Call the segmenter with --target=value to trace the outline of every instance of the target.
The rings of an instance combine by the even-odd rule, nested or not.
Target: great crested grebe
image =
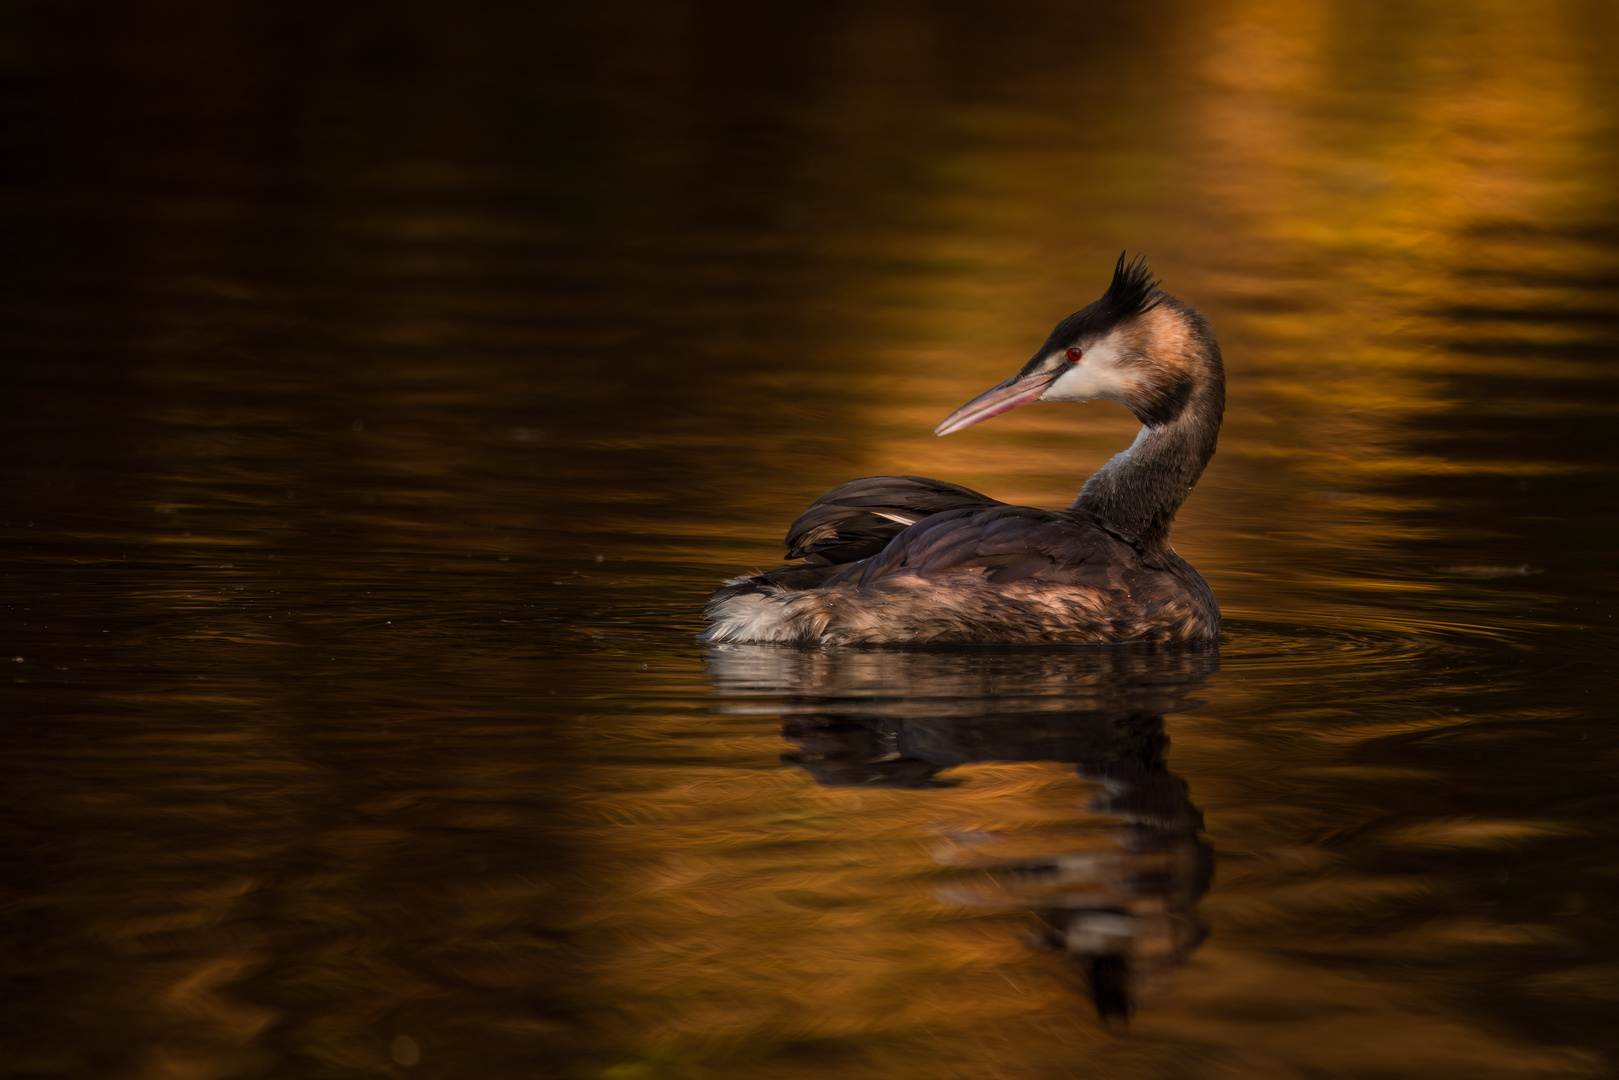
[[[1122,254],[1103,297],[1060,322],[1023,370],[954,411],[934,432],[944,436],[1033,401],[1121,401],[1144,424],[1132,445],[1092,475],[1067,511],[1007,505],[956,484],[912,476],[869,477],[844,483],[821,496],[792,524],[786,537],[787,557],[802,563],[731,580],[713,594],[705,612],[712,624],[700,637],[712,643],[863,644],[1209,641],[1219,634],[1220,612],[1206,581],[1168,545],[1171,523],[1214,452],[1224,408],[1224,376],[1218,344],[1204,316],[1158,289],[1143,258],[1127,264]]]

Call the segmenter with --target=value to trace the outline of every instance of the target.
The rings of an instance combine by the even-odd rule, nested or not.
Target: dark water
[[[1602,3],[828,4],[172,4],[20,5],[0,20],[3,634],[5,788],[0,1069],[16,1078],[894,1078],[1603,1077],[1619,1072],[1619,733],[1614,726],[1619,467],[1619,17]],[[1012,500],[1059,506],[1134,430],[1116,405],[1037,408],[937,441],[938,419],[1018,366],[1056,319],[1093,298],[1122,249],[1147,252],[1169,289],[1207,312],[1225,344],[1232,398],[1219,456],[1179,520],[1176,546],[1209,578],[1229,618],[1217,655],[1113,649],[799,652],[695,645],[701,599],[721,576],[774,562],[785,523],[831,483],[874,472],[937,475]]]

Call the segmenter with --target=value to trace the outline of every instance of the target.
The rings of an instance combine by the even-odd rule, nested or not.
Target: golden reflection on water
[[[450,35],[415,8],[350,29],[381,55],[349,67],[222,23],[90,49],[75,81],[131,108],[129,137],[61,105],[113,179],[46,206],[67,262],[32,283],[55,353],[17,382],[7,440],[16,715],[11,816],[29,865],[10,901],[23,976],[7,1040],[21,1076],[573,1076],[628,1080],[825,1076],[1601,1076],[1612,1065],[1607,744],[1590,702],[1611,700],[1611,438],[1616,296],[1614,15],[1597,4],[1230,2],[1157,9],[1029,2],[1006,17],[878,3],[784,27],[773,11],[635,6],[546,32],[482,7]],[[873,472],[934,474],[1011,500],[1059,506],[1136,425],[1113,405],[1032,408],[942,441],[928,433],[943,414],[1016,368],[1055,320],[1094,297],[1119,250],[1145,251],[1168,287],[1214,319],[1233,387],[1221,450],[1176,533],[1233,618],[1218,671],[1173,670],[1144,701],[1130,654],[809,654],[701,655],[691,640],[702,595],[721,575],[777,558],[784,524],[826,485]],[[1136,1011],[1127,1028],[1097,1022],[1097,956],[1127,955]],[[223,60],[291,48],[265,67]]]
[[[1043,1077],[1053,1070],[1121,1069],[1132,1075],[1299,1075],[1301,1071],[1506,1076],[1597,1075],[1592,1056],[1519,1043],[1448,1005],[1446,964],[1469,965],[1480,950],[1568,947],[1550,923],[1509,922],[1446,902],[1457,883],[1444,872],[1368,872],[1354,853],[1323,838],[1371,830],[1382,849],[1510,851],[1562,827],[1529,821],[1428,820],[1378,833],[1382,808],[1368,802],[1359,821],[1338,798],[1299,802],[1303,792],[1434,783],[1423,770],[1343,766],[1336,746],[1353,728],[1360,744],[1396,733],[1370,719],[1387,699],[1441,712],[1443,692],[1397,675],[1399,656],[1351,666],[1309,661],[1310,700],[1256,726],[1254,689],[1224,680],[1205,685],[1210,660],[1148,653],[805,653],[741,646],[709,654],[719,714],[782,716],[791,764],[815,779],[810,788],[789,772],[695,768],[639,791],[635,810],[614,803],[600,841],[663,854],[623,883],[623,904],[599,915],[622,949],[596,973],[640,1004],[632,1070],[680,1060],[804,1077],[831,1067],[810,1048],[840,1046],[870,1076],[914,1069]],[[1129,1039],[1107,1038],[1075,1006],[1097,989],[1087,961],[1124,947],[1141,998]],[[1191,787],[1163,766],[1163,745],[1130,744],[1143,719],[1162,709],[1185,713],[1169,723],[1169,760],[1195,777]],[[1069,942],[1078,967],[1029,951],[1029,911],[1040,926]],[[1213,810],[1218,890],[1205,899],[1209,870],[1193,802]],[[1237,671],[1262,683],[1265,657],[1243,655]],[[1188,693],[1212,697],[1208,710],[1188,712]],[[1217,931],[1206,943],[1199,925],[1211,915]],[[1117,935],[1099,947],[1097,926]]]
[[[1459,474],[1528,479],[1604,466],[1535,457],[1520,446],[1492,461],[1412,451],[1408,434],[1458,405],[1451,380],[1479,373],[1522,378],[1593,377],[1591,362],[1552,359],[1534,346],[1590,339],[1580,310],[1609,305],[1615,252],[1596,229],[1612,205],[1614,113],[1575,9],[1497,10],[1478,20],[1447,9],[1391,38],[1375,40],[1337,5],[1244,3],[1201,7],[1173,25],[1179,110],[1158,134],[1175,145],[1133,178],[1160,194],[1154,220],[1082,212],[1075,197],[1100,195],[1076,149],[1087,146],[1087,117],[1041,113],[1042,138],[980,148],[950,199],[959,210],[947,240],[962,269],[928,280],[943,338],[1000,346],[925,352],[901,349],[870,377],[870,427],[886,436],[869,447],[867,470],[946,476],[1014,501],[1062,505],[1101,458],[1127,444],[1134,422],[1111,405],[1026,410],[940,443],[927,433],[945,410],[1013,370],[1054,321],[1098,293],[1114,249],[1146,250],[1172,290],[1210,313],[1224,342],[1232,394],[1220,453],[1178,526],[1178,544],[1214,583],[1228,613],[1268,618],[1319,618],[1324,581],[1306,568],[1340,560],[1356,566],[1359,588],[1378,548],[1424,535],[1400,518],[1423,503],[1385,493],[1399,481]],[[1036,71],[1006,94],[1031,112],[1049,102],[1048,74]],[[1039,253],[1020,262],[1025,280],[1000,281],[990,251]],[[1353,605],[1333,605],[1333,617],[1357,619]],[[1407,581],[1385,587],[1421,590],[1432,586]]]

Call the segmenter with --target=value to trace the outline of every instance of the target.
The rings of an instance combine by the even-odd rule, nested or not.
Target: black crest
[[[1121,253],[1116,265],[1113,278],[1107,290],[1097,304],[1109,318],[1114,320],[1141,315],[1155,307],[1159,301],[1156,295],[1158,280],[1154,279],[1144,255],[1138,255],[1136,259],[1126,263],[1126,253]]]
[[[1110,285],[1101,298],[1058,323],[1049,338],[1025,368],[1025,372],[1033,370],[1045,356],[1055,351],[1078,343],[1083,339],[1103,336],[1124,320],[1142,315],[1159,305],[1166,298],[1156,290],[1159,282],[1154,278],[1144,256],[1126,262],[1126,253],[1121,253]]]

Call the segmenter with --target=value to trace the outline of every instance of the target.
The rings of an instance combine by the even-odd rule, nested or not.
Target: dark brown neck
[[[1203,472],[1215,449],[1224,408],[1224,380],[1218,348],[1210,339],[1198,368],[1196,385],[1176,416],[1164,423],[1144,426],[1130,448],[1110,460],[1086,482],[1072,507],[1088,514],[1119,536],[1141,548],[1166,547],[1173,519]]]

